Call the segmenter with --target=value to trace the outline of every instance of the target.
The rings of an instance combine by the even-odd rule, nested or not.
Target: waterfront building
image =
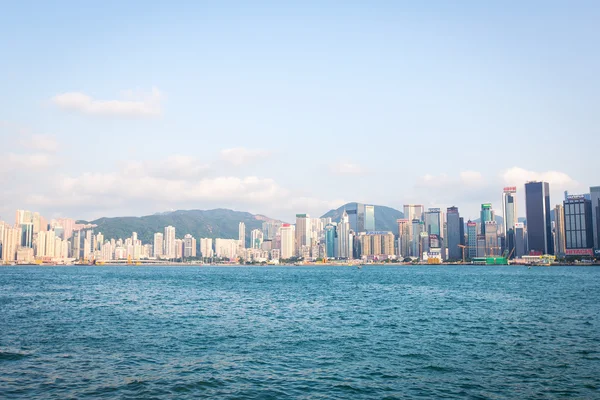
[[[467,234],[468,258],[471,259],[477,256],[477,238],[478,234],[477,223],[469,220],[467,223]]]
[[[398,252],[399,256],[405,258],[410,256],[411,237],[411,221],[407,219],[397,219],[398,227]]]
[[[557,256],[564,257],[566,248],[566,239],[564,205],[556,205],[555,210],[554,244],[555,248],[555,253]]]
[[[33,223],[31,222],[27,222],[20,225],[21,229],[21,235],[20,246],[22,247],[33,248]]]
[[[515,258],[522,258],[527,252],[526,236],[525,227],[524,223],[519,222],[515,224],[514,238],[515,246],[515,253],[514,251]]]
[[[337,258],[337,232],[335,223],[330,223],[325,226],[325,238],[326,258]]]
[[[46,233],[45,256],[53,258],[55,255],[55,232],[51,230],[46,232]]]
[[[311,233],[312,233],[310,216],[307,214],[296,214],[296,218],[295,235],[296,243],[297,255],[301,255],[300,253],[303,246],[311,246]]]
[[[176,258],[176,244],[175,246],[176,231],[175,227],[171,226],[167,226],[164,230],[164,250],[163,255],[168,259],[172,259]]]
[[[412,230],[411,228],[412,233],[411,240],[411,246],[410,257],[416,257],[421,258],[422,254],[421,247],[421,235],[424,231],[425,226],[422,220],[416,218],[411,221]]]
[[[422,205],[409,204],[403,206],[403,210],[404,218],[409,220],[411,221],[415,219],[421,220],[422,222],[423,218],[424,210],[424,206]]]
[[[500,249],[498,241],[498,229],[496,221],[485,221],[485,235],[484,233],[485,240],[485,256],[500,256]]]
[[[12,262],[16,261],[17,251],[21,238],[21,229],[17,228],[12,228],[5,225],[3,234],[2,245],[2,260],[6,263]]]
[[[213,239],[211,238],[201,238],[200,241],[200,246],[201,256],[204,258],[212,258],[213,256]]]
[[[528,252],[533,255],[542,254],[554,254],[554,248],[550,212],[550,203],[549,184],[546,182],[539,182],[533,181],[525,184],[525,193],[527,232]]]
[[[36,246],[36,254],[35,252],[36,257],[44,257],[46,254],[46,236],[47,232],[41,231],[37,233]]]
[[[390,232],[381,231],[383,232],[374,231],[372,232],[360,233],[357,237],[358,241],[360,244],[360,252],[359,257],[371,259],[386,259],[395,256],[394,247],[394,234]]]
[[[355,232],[365,232],[365,205],[361,203],[351,203],[346,206],[345,210],[344,210],[348,217],[349,229]]]
[[[235,239],[229,239],[215,238],[215,253],[216,257],[225,258],[230,260],[234,260],[237,256],[240,241]]]
[[[502,195],[502,201],[503,225],[504,227],[503,232],[505,235],[512,229],[514,230],[517,219],[516,196],[516,187],[504,187]]]
[[[462,260],[462,250],[458,245],[462,245],[461,236],[461,220],[458,208],[454,206],[447,208],[447,236],[448,258],[451,260]],[[464,241],[464,234],[463,239]]]
[[[593,229],[594,247],[596,250],[600,250],[600,186],[590,187],[590,196],[592,211],[592,223]]]
[[[163,254],[164,242],[164,236],[163,234],[158,232],[154,234],[153,255],[156,259],[158,259],[162,257],[164,253]]]
[[[289,224],[282,224],[280,230],[281,250],[280,257],[283,259],[289,259],[296,254],[295,248],[294,227]]]
[[[240,222],[239,224],[238,231],[238,237],[239,247],[243,249],[247,248],[246,247],[246,239],[245,228],[245,224],[244,222]]]
[[[262,231],[258,229],[255,229],[251,231],[251,246],[249,246],[253,249],[261,249],[261,248],[263,241],[264,236]]]
[[[350,228],[349,217],[345,210],[337,227],[338,243],[338,258],[347,259],[352,257],[352,248],[350,234]]]
[[[375,231],[375,206],[371,205],[365,205],[365,217],[364,230],[368,232],[371,231]],[[357,231],[355,232],[359,232],[361,231]]]
[[[477,236],[477,247],[476,245],[477,253],[477,257],[485,257],[486,255],[486,242],[485,235],[479,234]]]
[[[186,234],[184,237],[184,248],[183,255],[185,258],[196,257],[196,241],[191,234]]]
[[[563,203],[564,207],[565,243],[565,254],[568,256],[594,256],[592,204],[591,200],[586,199],[583,195],[569,195]]]
[[[491,203],[483,203],[485,204],[481,204],[480,219],[480,226],[481,230],[480,233],[484,235],[485,233],[485,223],[488,221],[494,221],[495,219],[494,214]]]

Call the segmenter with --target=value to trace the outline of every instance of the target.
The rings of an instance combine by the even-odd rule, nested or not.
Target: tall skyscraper
[[[477,223],[472,221],[467,221],[467,234],[468,258],[473,259],[471,258],[477,257],[477,240],[478,236]]]
[[[496,221],[485,221],[485,229],[485,256],[500,256],[500,249],[498,241],[498,229]]]
[[[294,256],[296,252],[294,244],[295,243],[294,232],[294,227],[289,224],[283,224],[280,229],[281,245],[281,250],[280,257],[283,259],[289,259]]]
[[[563,205],[556,205],[555,210],[555,227],[554,232],[555,250],[555,254],[561,256],[565,256],[566,242],[565,236],[566,234],[565,228],[564,209]]]
[[[569,195],[563,203],[564,209],[565,239],[566,238],[565,254],[569,256],[591,256],[595,253],[593,251],[594,245],[593,239],[592,206],[591,201],[587,199],[582,195]]]
[[[448,258],[451,260],[462,260],[462,249],[458,246],[462,244],[461,242],[461,220],[458,208],[456,207],[448,207],[447,210],[447,230]]]
[[[350,230],[349,217],[345,210],[337,227],[338,241],[338,254],[339,258],[346,259],[351,258],[350,237]]]
[[[525,184],[525,194],[528,249],[531,254],[554,254],[554,250],[550,211],[550,205],[549,184],[546,182],[529,182]]]
[[[17,250],[21,239],[21,229],[17,228],[5,227],[4,230],[2,242],[2,258],[4,262],[14,262],[16,259]]]
[[[21,235],[20,246],[22,247],[33,248],[33,223],[31,222],[26,222],[28,223],[23,223],[20,225],[21,229]]]
[[[155,258],[159,258],[163,256],[164,241],[164,237],[162,233],[156,233],[154,234],[153,255]]]
[[[410,256],[411,236],[411,221],[407,219],[397,219],[398,227],[398,252],[401,257],[405,258]]]
[[[337,257],[337,237],[336,224],[330,223],[325,226],[325,240],[326,256],[329,258],[333,258]]]
[[[192,235],[187,233],[184,237],[183,242],[183,257],[187,258],[191,257],[195,257],[196,253],[195,248],[195,241]]]
[[[504,233],[506,236],[510,229],[514,229],[516,223],[517,223],[516,195],[516,187],[505,187],[503,191],[502,200],[502,208],[504,223]]]
[[[524,223],[516,223],[515,226],[514,237],[515,245],[515,249],[514,254],[515,258],[520,258],[526,254],[527,247],[526,244],[526,236]]]
[[[419,205],[409,204],[410,205],[405,205],[403,206],[403,210],[404,218],[409,220],[410,221],[414,220],[415,219],[423,220],[424,209],[423,205]]]
[[[429,235],[434,235],[441,236],[442,230],[443,225],[441,217],[441,212],[439,208],[429,208],[425,215],[425,226],[426,230]]]
[[[364,230],[368,232],[371,231],[375,231],[375,206],[371,205],[365,205],[365,215]]]
[[[485,204],[481,204],[480,221],[481,230],[481,234],[485,234],[485,223],[489,221],[494,221],[495,219],[491,203],[483,203]]]
[[[239,235],[238,239],[239,243],[239,247],[244,248],[246,248],[246,239],[245,228],[245,224],[244,222],[240,222],[239,225]]]
[[[263,242],[264,236],[262,231],[258,229],[255,229],[251,231],[251,248],[254,249],[261,249],[262,244]]]
[[[365,232],[365,205],[361,203],[350,203],[345,207],[345,211],[348,217],[349,228],[355,232]]]
[[[312,232],[310,215],[306,214],[296,214],[296,224],[295,229],[296,245],[296,249],[297,255],[301,255],[302,247],[311,245],[311,234]]]
[[[171,226],[167,226],[164,230],[165,231],[164,236],[164,255],[168,259],[176,259],[176,243],[175,245],[176,232],[175,227]]]
[[[592,211],[592,223],[593,227],[594,247],[596,250],[600,250],[600,186],[596,186],[594,187],[590,187],[590,195]]]
[[[425,232],[428,238],[428,234],[425,231],[425,226],[422,220],[416,218],[411,221],[412,228],[411,247],[411,252],[410,257],[416,257],[421,258],[422,254],[421,249],[421,234]]]

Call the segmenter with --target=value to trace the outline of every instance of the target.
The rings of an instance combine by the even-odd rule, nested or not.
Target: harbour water
[[[234,398],[238,399],[301,398],[600,398],[600,267],[490,267],[440,266],[351,268],[347,267],[106,267],[0,267],[0,398]]]

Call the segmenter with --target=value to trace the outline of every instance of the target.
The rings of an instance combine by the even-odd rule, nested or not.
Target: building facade
[[[462,250],[458,245],[462,245],[461,236],[462,229],[461,228],[461,220],[458,208],[456,207],[448,207],[447,210],[447,235],[448,259],[453,260],[462,260]]]
[[[565,238],[565,254],[568,256],[593,256],[594,252],[592,206],[592,202],[582,195],[576,196],[571,195],[563,202],[564,212]]]
[[[554,249],[550,211],[550,203],[549,184],[546,182],[534,182],[525,183],[525,194],[527,229],[527,234],[528,252],[533,255],[542,254],[554,254]]]

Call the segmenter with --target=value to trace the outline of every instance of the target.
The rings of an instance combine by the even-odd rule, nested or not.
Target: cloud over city
[[[150,93],[137,93],[130,90],[121,93],[121,99],[105,100],[96,99],[89,95],[81,92],[66,92],[52,97],[51,102],[58,107],[62,109],[81,113],[89,115],[138,118],[142,117],[154,117],[162,115],[162,108],[161,104],[162,94],[155,86]]]

